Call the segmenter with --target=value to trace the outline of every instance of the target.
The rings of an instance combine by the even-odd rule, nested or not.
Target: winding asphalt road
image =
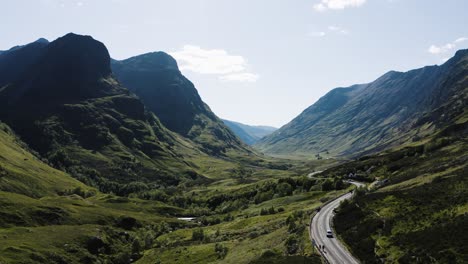
[[[331,238],[326,237],[326,232],[328,229],[333,230],[330,225],[331,222],[334,215],[333,210],[338,207],[341,201],[352,198],[353,193],[348,193],[344,195],[323,206],[319,212],[315,215],[311,223],[309,231],[313,240],[316,245],[324,245],[326,250],[321,250],[323,254],[330,264],[357,264],[360,262],[354,258],[348,251],[344,245],[334,236]],[[363,184],[356,182],[349,182],[357,186],[363,186]]]

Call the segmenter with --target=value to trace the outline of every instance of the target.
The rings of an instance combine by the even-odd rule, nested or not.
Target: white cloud
[[[244,57],[237,55],[231,55],[226,51],[222,49],[203,49],[197,46],[189,45],[185,45],[181,50],[169,53],[177,60],[181,70],[186,70],[202,74],[220,75],[219,79],[225,81],[242,81],[253,82],[258,79],[258,75],[248,72],[247,70],[249,66],[246,59]]]
[[[349,33],[349,31],[340,27],[332,25],[331,25],[327,27],[327,30],[323,31],[312,31],[307,34],[308,36],[315,37],[324,37],[327,35],[331,34],[335,34],[348,35]]]
[[[458,43],[460,43],[465,41],[468,40],[468,38],[466,37],[462,37],[457,39],[453,42]]]
[[[255,82],[257,81],[259,77],[257,74],[249,73],[235,73],[233,74],[223,75],[218,78],[222,81],[230,81],[249,82]]]
[[[436,45],[431,45],[428,49],[427,51],[430,53],[435,55],[442,54],[446,53],[453,49],[457,47],[457,45],[468,40],[468,38],[466,37],[461,37],[457,39],[453,41],[453,42],[438,46]]]
[[[49,7],[59,7],[63,8],[72,6],[79,7],[83,7],[85,4],[86,0],[40,0],[41,4],[45,5]]]
[[[328,26],[328,30],[331,31],[341,34],[342,34],[346,35],[350,33],[347,30],[340,27],[331,25],[332,26]]]
[[[307,35],[314,37],[323,37],[327,34],[325,32],[321,31],[317,31],[315,32],[309,32],[309,34]]]
[[[338,10],[347,8],[352,7],[358,7],[366,3],[366,0],[321,0],[321,2],[316,4],[313,6],[315,10],[321,12],[325,11],[329,9]]]
[[[315,4],[314,7],[315,10],[321,12],[325,11],[327,8],[323,3],[317,3],[319,4]]]

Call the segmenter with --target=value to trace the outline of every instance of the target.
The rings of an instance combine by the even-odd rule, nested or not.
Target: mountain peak
[[[460,51],[459,49],[451,59],[449,59],[449,61],[453,60],[457,61],[463,58],[464,57],[468,56],[468,49],[461,49]]]
[[[33,42],[36,43],[47,44],[50,42],[46,39],[44,38],[40,38],[35,41]]]
[[[100,42],[89,36],[83,36],[71,33],[46,44],[40,42],[34,43],[11,54],[11,59],[3,63],[0,59],[0,66],[5,63],[7,70],[10,61],[22,61],[17,65],[22,66],[11,73],[7,71],[0,77],[0,84],[12,83],[11,87],[3,91],[0,97],[0,101],[5,99],[5,107],[12,105],[35,108],[32,112],[44,112],[59,105],[104,95],[118,94],[125,92],[117,85],[107,85],[101,80],[111,76],[110,57],[106,47]],[[35,56],[28,56],[30,48]],[[29,60],[21,60],[22,56]],[[1,77],[6,75],[5,79]]]
[[[174,70],[179,71],[178,66],[176,61],[173,57],[166,53],[161,51],[156,51],[158,52],[153,52],[147,53],[129,58],[121,61],[114,61],[114,63],[118,64],[122,62],[125,62],[126,67],[138,68],[139,70],[150,71],[170,70]]]
[[[69,71],[75,75],[82,75],[94,79],[107,76],[111,74],[110,61],[110,56],[108,51],[104,44],[94,39],[90,36],[86,36],[70,33],[50,43],[48,51],[46,56],[50,58],[49,63],[53,64],[55,67],[62,68],[62,71]]]
[[[468,55],[468,49],[462,49],[458,50],[455,54],[455,56],[463,56]]]

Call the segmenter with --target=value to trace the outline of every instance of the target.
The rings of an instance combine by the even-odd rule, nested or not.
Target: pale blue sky
[[[372,81],[389,70],[403,71],[427,65],[439,64],[458,49],[468,48],[468,0],[290,0],[173,0],[169,1],[145,0],[16,0],[1,2],[2,14],[0,18],[0,50],[5,50],[15,45],[27,43],[41,37],[53,40],[69,32],[91,35],[107,46],[113,58],[121,59],[147,52],[161,50],[173,54],[178,60],[184,74],[193,81],[203,99],[218,116],[245,123],[280,126],[286,123],[333,88]]]

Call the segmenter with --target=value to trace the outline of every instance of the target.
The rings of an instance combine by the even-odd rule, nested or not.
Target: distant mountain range
[[[332,90],[286,125],[258,142],[255,147],[268,154],[307,155],[325,152],[335,156],[356,156],[360,154],[374,152],[393,146],[419,139],[433,132],[456,119],[466,109],[468,93],[468,50],[459,50],[456,55],[441,66],[430,66],[406,72],[399,72],[391,71],[371,83],[356,85],[346,88],[337,88]]]
[[[257,142],[262,138],[272,133],[277,130],[277,128],[268,126],[253,126],[244,124],[237,122],[222,119],[226,126],[227,126],[244,142],[249,145],[252,145]]]

